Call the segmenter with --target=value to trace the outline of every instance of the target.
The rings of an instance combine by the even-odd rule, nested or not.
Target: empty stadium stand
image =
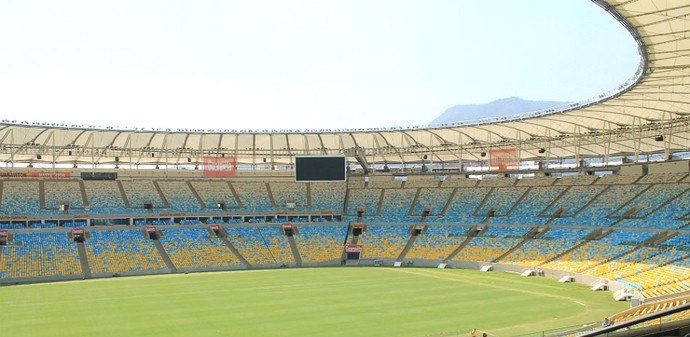
[[[282,178],[209,179],[129,178],[120,180],[38,179],[3,180],[0,201],[0,230],[8,231],[10,239],[1,248],[0,282],[70,277],[104,277],[174,272],[341,264],[344,245],[354,243],[362,246],[361,264],[403,262],[426,266],[445,263],[467,266],[489,264],[516,271],[527,268],[598,279],[633,291],[641,298],[656,298],[690,291],[690,232],[687,206],[690,196],[686,173],[655,176],[581,176],[473,179],[461,176],[409,176],[402,180],[390,175],[341,183],[299,183]],[[70,236],[72,228],[87,228],[82,255]],[[358,220],[366,225],[362,234],[354,237],[350,226]],[[144,230],[152,225],[160,236],[151,241]],[[282,228],[283,223],[293,223],[289,236]],[[209,229],[214,223],[219,226],[217,232]]]

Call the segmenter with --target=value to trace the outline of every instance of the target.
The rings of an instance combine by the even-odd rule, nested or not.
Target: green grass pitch
[[[614,301],[610,292],[592,292],[584,285],[571,283],[563,284],[554,279],[535,277],[528,278],[508,273],[426,268],[335,267],[221,272],[119,278],[0,287],[0,335],[5,336],[90,336],[128,336],[202,337],[206,336],[271,337],[311,336],[334,337],[420,336],[453,331],[469,331],[474,327],[502,337],[579,324],[598,320],[627,308],[628,304]]]

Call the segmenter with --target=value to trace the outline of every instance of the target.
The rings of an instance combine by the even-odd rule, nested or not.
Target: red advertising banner
[[[36,178],[69,178],[71,177],[71,173],[69,172],[29,172],[27,177]]]
[[[361,253],[362,251],[362,245],[345,244],[345,252],[348,253]]]
[[[210,229],[214,231],[218,231],[220,228],[221,227],[217,224],[211,224],[210,227]]]
[[[203,173],[204,177],[231,177],[236,175],[237,166],[235,157],[204,157],[203,162]]]
[[[291,225],[293,224],[289,222],[284,224],[283,223],[283,228],[286,229],[291,229],[293,225]]]
[[[8,231],[6,230],[0,230],[0,237],[8,237]]]
[[[147,225],[146,228],[146,232],[151,233],[156,232],[156,227],[151,225]]]
[[[515,148],[508,149],[489,149],[489,164],[490,170],[506,170],[517,169],[518,167],[517,152]]]
[[[83,228],[75,228],[72,230],[72,234],[83,234],[85,233],[85,229]]]

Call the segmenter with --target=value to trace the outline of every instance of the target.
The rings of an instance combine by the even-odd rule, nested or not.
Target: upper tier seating
[[[237,182],[232,184],[243,206],[243,211],[252,212],[266,212],[271,211],[272,207],[267,188],[266,183],[260,182]]]
[[[420,188],[419,192],[412,214],[417,216],[421,215],[424,209],[428,209],[431,216],[437,216],[441,215],[453,192],[453,188]]]
[[[366,189],[351,189],[349,192],[349,196],[347,202],[347,209],[345,213],[347,215],[356,215],[359,209],[363,209],[366,215],[371,216],[378,215],[379,209],[379,203],[381,196],[383,190],[370,188]]]
[[[205,208],[196,197],[189,184],[184,181],[172,181],[162,180],[158,182],[158,186],[168,202],[171,210],[177,212],[198,212],[205,211]]]
[[[132,212],[132,209],[127,208],[118,185],[117,181],[106,181],[91,180],[83,182],[86,193],[89,206],[89,212],[100,214],[123,214]]]
[[[238,208],[237,201],[227,181],[205,180],[193,180],[189,182],[203,202],[202,207],[207,211],[220,211],[217,206],[219,202],[225,203],[227,209],[234,209]]]
[[[0,205],[0,214],[5,215],[21,215],[44,214],[41,210],[39,183],[38,181],[7,180],[3,182],[2,188],[2,199]],[[56,214],[59,212],[55,211],[52,213]]]
[[[141,211],[146,203],[150,203],[156,209],[166,209],[167,207],[156,187],[153,180],[148,180],[143,179],[139,180],[126,180],[120,181],[129,203],[130,207]]]
[[[311,209],[313,210],[324,211],[339,212],[343,211],[346,192],[346,183],[329,183],[319,182],[317,183],[310,183],[311,193]]]

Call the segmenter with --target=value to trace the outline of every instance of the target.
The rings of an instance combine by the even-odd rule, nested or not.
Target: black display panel
[[[115,172],[81,172],[81,178],[84,180],[116,180],[117,178],[117,173]]]
[[[337,181],[346,181],[346,162],[344,156],[296,156],[295,161],[296,181],[301,182]]]

